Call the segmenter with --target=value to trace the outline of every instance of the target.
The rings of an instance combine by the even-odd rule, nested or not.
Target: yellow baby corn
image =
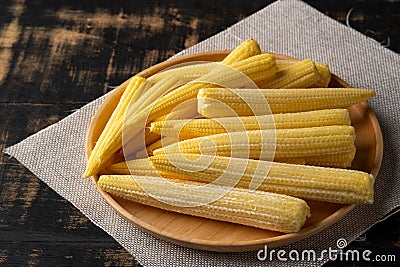
[[[346,107],[372,98],[376,94],[373,90],[354,88],[318,88],[296,89],[260,89],[255,92],[254,89],[238,89],[216,88],[202,88],[198,94],[198,112],[207,117],[217,117],[232,116],[232,112],[226,108],[228,107],[232,109],[240,116],[264,115],[269,114],[269,110],[266,106],[266,99],[272,113],[280,113],[295,112]],[[244,102],[243,98],[239,97],[238,93],[247,100]],[[265,98],[260,97],[260,92]]]
[[[179,76],[168,76],[155,83],[149,88],[144,92],[139,92],[140,97],[134,101],[132,101],[130,106],[128,107],[126,116],[128,121],[132,117],[133,117],[139,113],[144,109],[149,106],[160,97],[164,94],[172,90],[183,83]]]
[[[311,86],[320,80],[320,76],[312,60],[311,59],[299,61],[276,73],[276,75],[269,79],[260,83],[260,88],[306,88]]]
[[[328,64],[323,63],[319,62],[314,62],[316,68],[320,77],[320,79],[309,87],[312,88],[319,88],[328,87],[329,84],[331,79],[331,73]],[[289,67],[298,62],[300,62],[297,60],[276,60],[277,70],[279,72]]]
[[[256,55],[232,64],[231,67],[236,70],[240,73],[243,74],[252,80],[255,84],[259,85],[263,81],[270,78],[276,74],[276,69],[275,58],[273,54],[263,53],[265,54]],[[225,70],[216,74],[221,75],[219,80],[214,79],[218,84],[221,80],[221,83],[227,86],[231,85],[228,83],[235,84],[241,84],[241,80],[244,79],[242,75],[231,74],[226,72]],[[234,80],[237,79],[237,81]]]
[[[153,176],[158,176],[158,172],[152,165],[149,159],[147,158],[143,158],[141,159],[136,159],[125,162],[109,165],[106,169],[107,172],[113,174],[123,174],[127,175],[132,174],[132,175]]]
[[[309,165],[322,166],[331,167],[346,168],[351,166],[352,162],[354,159],[356,151],[356,147],[354,149],[348,152],[343,153],[339,153],[327,155],[319,156],[318,157],[314,156],[306,157],[304,158],[305,162],[305,164]]]
[[[236,84],[240,87],[240,83],[246,82],[244,78],[246,76],[256,84],[261,81],[270,77],[276,73],[275,60],[274,56],[270,54],[260,54],[229,65],[233,68],[223,67],[217,67],[206,75],[192,82],[179,87],[163,96],[154,106],[149,116],[149,121],[151,121],[170,112],[178,105],[190,99],[194,99],[201,88],[214,87],[217,85],[222,85],[227,86]]]
[[[329,109],[327,110],[321,110],[293,113],[283,113],[270,115],[256,116],[230,117],[225,117],[214,119],[210,119],[172,120],[158,121],[151,123],[150,131],[159,135],[179,137],[185,139],[210,135],[228,132],[234,132],[246,130],[261,130],[270,129],[299,128],[338,125],[350,125],[351,121],[349,117],[349,113],[347,109]]]
[[[242,132],[224,133],[190,139],[175,143],[153,151],[153,155],[164,154],[186,153],[195,154],[214,154],[222,156],[230,156],[244,158],[260,159],[271,160],[271,158],[290,158],[297,157],[318,156],[328,154],[340,153],[352,151],[355,147],[354,142],[355,137],[354,128],[351,126],[327,126],[323,127],[317,127],[288,129],[266,130],[257,130]]]
[[[148,78],[148,80],[154,90],[150,90],[144,94],[136,104],[136,102],[131,106],[127,115],[126,125],[133,125],[145,115],[147,116],[151,108],[152,108],[150,104],[154,102],[167,92],[176,89],[173,85],[179,84],[182,85],[195,79],[205,75],[215,68],[216,63],[209,62],[211,63],[198,64],[189,66],[185,66],[174,69],[170,69],[156,74]],[[223,62],[225,64],[237,62],[248,57],[261,53],[257,43],[253,40],[246,40],[228,55]],[[141,110],[147,108],[146,110]]]
[[[350,167],[355,156],[356,148],[348,152],[331,154],[327,154],[318,156],[313,156],[297,158],[278,158],[273,161],[285,163],[308,165],[317,166],[329,167],[340,168],[346,168]]]
[[[156,106],[152,109],[152,114],[149,119],[151,121],[158,117],[162,116],[169,113],[170,111],[180,103],[187,99],[194,98],[198,91],[202,86],[207,84],[205,83],[197,82],[197,83],[186,85],[180,87],[173,93],[167,94],[161,99],[157,102]],[[261,53],[259,46],[254,40],[250,39],[243,42],[230,53],[228,55],[221,63],[224,65],[229,66],[237,62],[239,62],[245,59]],[[176,95],[180,100],[173,103],[168,103],[173,99],[172,95]],[[166,112],[162,112],[162,109],[165,104],[166,108]],[[191,96],[192,89],[195,92],[193,96]],[[215,68],[215,64],[210,63],[214,66],[214,70]],[[189,96],[185,97],[187,93]],[[204,74],[210,74],[208,72]]]
[[[162,139],[158,140],[150,145],[146,148],[148,155],[153,155],[153,151],[160,148],[164,146],[168,146],[169,145],[177,142],[176,138],[170,137],[163,137]]]
[[[99,180],[98,184],[102,190],[114,195],[140,203],[162,209],[195,216],[241,224],[254,227],[287,233],[299,231],[304,224],[310,212],[309,207],[306,202],[300,199],[283,195],[260,191],[251,192],[245,189],[235,188],[222,197],[210,203],[203,205],[198,201],[203,199],[205,195],[210,196],[214,195],[219,196],[222,190],[226,190],[225,187],[217,185],[209,185],[203,189],[199,186],[204,186],[204,183],[189,181],[171,181],[166,184],[163,178],[147,176],[113,175],[102,175]],[[157,195],[157,199],[161,199],[162,201],[157,200],[147,194],[140,185],[145,184],[146,188],[152,187],[152,195]],[[192,205],[188,207],[183,207],[188,203]],[[173,201],[174,205],[166,204]],[[179,185],[178,189],[172,185]],[[190,190],[191,194],[186,193]]]
[[[123,126],[125,122],[125,117],[133,116],[137,121],[143,118],[135,112],[138,110],[142,111],[163,93],[173,88],[176,84],[180,82],[180,78],[172,77],[168,77],[160,80],[151,86],[146,82],[147,80],[138,76],[134,76],[130,81],[127,87],[122,95],[118,105],[110,118],[97,143],[88,161],[87,167],[84,176],[88,177],[98,172],[113,155],[122,145],[122,138]],[[154,142],[154,134],[148,132],[145,136],[147,143]],[[142,144],[143,141],[134,140],[136,144]],[[128,105],[133,102],[133,105]],[[123,141],[128,142],[128,140]]]
[[[216,67],[216,64],[212,62],[208,63],[198,64],[194,65],[181,67],[180,68],[167,70],[156,74],[149,78],[149,81],[159,81],[162,79],[170,79],[174,77],[179,77],[180,79],[188,77],[188,80],[183,80],[182,84],[194,80],[202,76],[207,74]],[[261,54],[260,48],[257,42],[252,39],[248,39],[243,42],[238,46],[230,53],[229,53],[221,63],[225,65],[230,66],[235,63],[243,60],[252,56]],[[152,101],[156,100],[156,98],[151,98]],[[198,75],[202,73],[204,75]]]
[[[355,154],[355,150],[344,153],[332,154],[310,157],[286,158],[279,158],[273,160],[276,162],[294,164],[318,166],[340,168],[345,168],[350,167]],[[140,160],[147,160],[147,155],[152,156],[155,149],[162,147],[161,142],[157,141],[158,146],[156,148],[148,150],[140,151],[140,156],[136,156],[139,160],[134,160],[126,162],[128,163],[123,162],[111,165],[107,170],[109,170],[109,173],[116,174],[133,174],[144,175],[148,173],[153,174],[156,172],[150,172],[148,167],[141,164]],[[136,172],[130,172],[127,164],[130,164],[131,161],[133,166],[129,166]],[[153,169],[150,165],[150,170],[154,170]],[[174,140],[175,143],[175,138],[170,138]],[[163,156],[160,154],[156,156]]]
[[[103,168],[104,168],[103,164],[107,161],[121,148],[122,142],[122,126],[124,122],[124,115],[127,109],[128,105],[136,91],[140,89],[140,87],[144,85],[146,79],[139,76],[135,76],[131,78],[127,87],[123,93],[117,106],[106,125],[89,157],[84,175],[84,177],[89,177],[97,173]]]
[[[251,39],[247,39],[239,45],[230,53],[229,53],[221,63],[229,66],[235,63],[253,56],[261,54],[261,50],[258,43],[255,40]]]
[[[131,102],[131,104],[127,110],[125,117],[124,126],[124,146],[129,148],[131,154],[144,147],[144,144],[149,145],[161,137],[150,133],[146,128],[143,135],[142,127],[146,124],[147,115],[149,114],[154,102],[165,93],[173,89],[183,81],[180,76],[167,76],[162,79],[150,87],[147,91],[142,93],[142,96],[138,100]],[[197,114],[196,107],[190,107],[193,111],[186,114]],[[181,112],[188,112],[186,109]]]
[[[148,158],[147,151],[141,151],[137,153],[141,153],[140,157],[136,157],[136,159],[127,161],[128,162],[122,162],[114,164],[108,167],[107,168],[108,173],[113,174],[125,174],[146,175],[154,175],[160,173],[164,178],[167,174],[161,171],[157,172],[151,164],[148,164],[150,158]],[[306,158],[280,158],[273,161],[284,163],[297,164],[306,165]],[[160,154],[155,157],[162,157],[166,154]],[[143,161],[147,161],[146,164],[143,164]],[[149,156],[153,156],[150,153]],[[192,153],[187,155],[193,155]],[[335,167],[334,165],[330,167]],[[329,156],[331,155],[326,155]]]
[[[191,99],[193,100],[188,101],[183,104],[181,104],[176,108],[172,111],[167,114],[164,115],[153,120],[154,121],[175,120],[183,119],[192,118],[199,116],[198,112],[197,111],[197,102],[195,99]]]
[[[260,190],[294,196],[306,199],[310,199],[337,203],[352,204],[366,203],[371,204],[373,201],[373,191],[374,177],[370,174],[360,171],[330,168],[262,161],[223,157],[202,155],[203,159],[208,158],[207,162],[211,162],[207,168],[203,168],[203,161],[198,161],[197,155],[184,155],[186,160],[184,163],[179,156],[171,154],[166,157],[166,155],[156,155],[150,158],[151,162],[157,170],[167,173],[170,177],[182,178],[205,182],[223,183],[230,182],[225,179],[234,179],[238,180],[237,186],[243,188],[248,188],[255,179],[261,185],[257,188]],[[216,179],[224,174],[224,179]],[[175,167],[177,161],[179,164],[179,168]],[[175,165],[170,162],[175,162]]]
[[[152,83],[156,83],[164,79],[174,77],[179,77],[182,83],[189,82],[198,78],[210,72],[216,65],[215,63],[212,62],[208,63],[202,63],[179,67],[174,67],[155,74],[148,78],[148,82]]]

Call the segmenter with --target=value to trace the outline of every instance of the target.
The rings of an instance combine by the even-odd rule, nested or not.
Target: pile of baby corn
[[[330,70],[326,64],[307,60],[276,60],[273,54],[262,53],[256,41],[249,39],[242,43],[221,61],[222,66],[227,66],[247,76],[261,89],[225,88],[215,84],[231,80],[222,69],[215,68],[215,64],[198,64],[171,69],[146,78],[135,76],[131,78],[88,159],[85,177],[100,175],[98,183],[101,189],[111,194],[144,204],[176,212],[287,233],[300,231],[310,213],[310,209],[305,199],[348,204],[368,204],[373,202],[374,177],[368,173],[349,169],[356,153],[355,134],[346,107],[369,99],[375,95],[373,90],[354,88],[327,88],[331,78]],[[190,207],[166,204],[149,196],[139,185],[144,183],[152,186],[177,203],[184,198],[185,191],[162,185],[160,179],[167,179],[188,188],[211,183],[225,172],[228,163],[233,176],[236,165],[240,174],[244,160],[247,166],[235,187],[222,197],[208,204]],[[133,160],[121,161],[124,127],[130,127],[131,151],[135,151]],[[210,165],[206,168],[198,168],[196,160],[200,155],[209,159]],[[207,194],[217,194],[224,184],[215,183],[209,187]],[[177,168],[170,160],[179,161],[182,154],[187,160],[184,168]],[[255,178],[262,182],[256,190],[249,190],[250,183]],[[276,151],[272,156],[261,153],[262,148],[270,146]],[[195,104],[176,110],[177,105],[193,99]],[[256,168],[270,168],[267,177],[256,177],[261,175]],[[242,142],[249,144],[250,151],[242,150]],[[266,98],[254,97],[254,89]],[[200,192],[191,199],[201,198],[204,192]],[[238,115],[226,112],[226,105]],[[213,78],[214,83],[207,83],[205,78]],[[265,108],[265,98],[268,102],[270,108]],[[124,136],[124,143],[129,141],[129,137]],[[240,96],[247,96],[245,101]],[[208,147],[206,140],[211,141]],[[273,138],[274,142],[268,143]]]

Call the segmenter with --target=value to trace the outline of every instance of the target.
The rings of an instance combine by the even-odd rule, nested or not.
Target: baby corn
[[[188,100],[195,98],[201,88],[214,87],[217,85],[222,85],[226,86],[235,84],[239,86],[244,82],[244,87],[252,81],[257,84],[259,82],[275,74],[276,73],[275,60],[274,56],[270,54],[261,54],[240,61],[232,64],[231,68],[223,65],[216,68],[206,75],[192,82],[179,87],[163,96],[154,106],[149,116],[149,121],[153,121],[155,119],[168,113],[181,103],[183,103]],[[246,81],[246,76],[251,80]]]
[[[304,157],[305,163],[305,164],[310,165],[322,166],[331,167],[345,168],[350,167],[355,156],[356,151],[355,147],[354,149],[348,152],[332,154],[329,155],[317,156]]]
[[[208,63],[205,63],[197,64],[186,66],[179,67],[177,68],[175,67],[155,74],[148,78],[148,82],[155,83],[156,83],[167,78],[175,77],[179,77],[179,78],[183,84],[184,83],[189,82],[198,78],[208,73],[214,68],[215,68],[216,64],[212,62]]]
[[[115,138],[108,138],[107,142],[104,142],[102,137],[99,139],[97,147],[93,152],[93,156],[88,162],[84,176],[88,177],[95,174],[103,168],[108,159],[113,155],[113,153],[122,147],[122,137],[123,125],[130,126],[139,124],[146,118],[152,107],[152,103],[162,95],[167,92],[174,89],[177,84],[191,81],[198,73],[202,73],[206,74],[213,69],[208,63],[204,65],[193,67],[187,66],[183,69],[175,70],[168,70],[161,74],[157,74],[149,78],[150,82],[146,83],[145,86],[139,86],[133,90],[124,90],[129,92],[124,92],[126,101],[120,101],[124,116],[119,113],[119,116],[112,116],[108,125],[102,135],[106,137],[107,129],[110,129]],[[226,63],[240,61],[244,58],[260,53],[258,45],[254,40],[248,40],[231,52],[225,61]],[[143,142],[139,127],[136,127],[136,132],[131,133],[132,139],[140,139],[132,141],[137,144],[137,147],[130,145],[131,150],[138,150]],[[188,71],[190,74],[179,76],[183,71]],[[147,139],[149,145],[152,138],[145,135]],[[127,106],[132,100],[133,104],[128,108]],[[122,119],[117,120],[116,118],[121,118],[126,116],[126,120]],[[101,145],[103,151],[98,151]],[[123,140],[127,143],[131,140]],[[115,120],[119,123],[114,123]],[[239,64],[239,67],[243,65]]]
[[[178,88],[172,93],[167,94],[162,97],[156,104],[153,108],[149,118],[150,122],[151,121],[158,117],[168,114],[175,107],[186,100],[191,98],[195,98],[198,91],[203,85],[207,85],[207,83],[197,82],[194,83],[183,85]],[[242,61],[247,58],[257,55],[261,54],[261,51],[259,47],[258,43],[251,39],[249,39],[243,42],[230,53],[229,53],[221,63],[227,66],[231,66],[235,63]],[[214,74],[215,72],[215,63],[214,65]],[[204,74],[210,74],[208,72]],[[204,77],[202,80],[204,81]]]
[[[324,63],[318,62],[314,62],[316,68],[320,77],[318,81],[311,85],[310,88],[319,88],[328,87],[329,84],[331,79],[331,73],[328,65]],[[278,73],[283,70],[299,62],[298,60],[276,60],[277,69]]]
[[[232,110],[239,116],[265,115],[271,113],[277,113],[298,112],[323,109],[340,108],[346,107],[372,98],[376,93],[372,90],[353,88],[319,88],[297,89],[258,89],[257,92],[253,89],[238,89],[216,88],[202,88],[198,94],[198,112],[207,117],[217,117],[232,116]],[[269,109],[265,104],[269,103]]]
[[[149,145],[159,139],[160,137],[153,134],[146,129],[143,134],[141,128],[146,122],[147,117],[157,99],[158,99],[164,94],[174,89],[183,83],[187,82],[189,76],[185,78],[185,75],[177,76],[181,72],[177,72],[174,76],[171,70],[165,71],[171,75],[163,75],[163,78],[154,83],[145,91],[141,93],[141,97],[135,101],[133,101],[127,110],[125,117],[126,118],[124,124],[126,133],[129,128],[129,134],[125,134],[124,145],[129,147],[132,153],[137,151],[143,148],[143,144]],[[188,104],[184,109],[182,106],[175,110],[173,116],[180,118],[178,115],[184,114],[185,115],[190,116],[198,114],[196,106],[195,107],[192,102],[190,107]],[[148,79],[152,80],[153,76]],[[146,82],[147,85],[150,82]]]
[[[103,168],[104,163],[108,161],[121,147],[122,141],[122,131],[124,120],[124,115],[132,98],[136,91],[140,89],[140,87],[144,85],[146,79],[139,76],[133,76],[131,79],[127,87],[123,93],[116,108],[115,109],[96,143],[94,148],[89,157],[84,175],[84,177],[89,177],[95,174]]]
[[[150,158],[151,161],[156,169],[176,178],[183,177],[194,180],[204,182],[224,183],[228,181],[222,179],[215,180],[223,175],[229,179],[237,179],[237,186],[243,188],[250,188],[252,181],[257,181],[260,185],[257,189],[265,191],[289,195],[307,199],[348,204],[373,203],[373,191],[374,177],[370,174],[360,171],[330,168],[262,161],[234,158],[202,155],[202,160],[207,159],[207,162],[212,162],[204,169],[203,164],[196,155],[171,155],[156,155]],[[179,161],[179,167],[175,167],[176,163],[180,160],[179,156],[185,156],[186,162]]]
[[[171,181],[166,184],[162,177],[140,176],[102,175],[97,183],[101,189],[111,194],[143,204],[159,208],[184,214],[241,224],[254,227],[287,233],[300,231],[310,213],[310,209],[306,202],[298,198],[272,193],[260,191],[253,191],[237,188],[232,189],[226,194],[214,201],[205,205],[200,202],[205,196],[218,196],[228,188],[222,186],[209,184],[206,188],[201,188],[206,184],[192,181]],[[148,188],[152,188],[151,194],[157,196],[157,200],[146,193],[142,188],[143,184]],[[172,201],[174,205],[166,204]],[[175,185],[179,185],[178,189]]]
[[[222,133],[249,130],[257,130],[295,128],[314,127],[336,125],[350,125],[351,121],[349,117],[349,113],[347,109],[329,109],[327,110],[322,110],[293,113],[285,113],[269,115],[257,116],[227,117],[212,119],[171,120],[159,121],[151,123],[150,131],[159,135],[179,137],[182,139],[186,139]]]
[[[274,158],[282,158],[305,157],[348,152],[354,149],[355,132],[353,126],[327,126],[325,127],[317,127],[288,129],[266,130],[258,130],[218,134],[190,139],[175,143],[153,151],[153,155],[164,154],[184,153],[197,154],[214,154],[222,156],[270,160]]]
[[[238,46],[230,53],[227,55],[221,63],[227,65],[231,65],[235,63],[236,62],[246,59],[255,55],[257,55],[261,54],[261,50],[258,43],[255,40],[251,39],[247,39]]]
[[[153,166],[149,159],[150,158],[144,158],[140,159],[136,159],[111,165],[106,168],[107,173],[118,174],[123,174],[127,175],[132,174],[132,175],[151,176],[158,176],[158,172]]]
[[[306,88],[311,86],[321,79],[318,70],[311,59],[299,61],[276,73],[272,78],[260,83],[260,88]]]
[[[350,167],[355,156],[356,149],[350,150],[352,151],[342,153],[328,154],[318,156],[314,156],[295,158],[280,158],[273,160],[275,161],[285,163],[308,165],[341,168],[346,168]]]
[[[151,155],[152,155],[154,150],[161,148],[161,147],[169,145],[177,142],[176,138],[170,137],[161,137],[163,138],[153,143],[146,148],[148,154]]]

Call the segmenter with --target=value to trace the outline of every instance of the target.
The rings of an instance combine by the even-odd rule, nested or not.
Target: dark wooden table
[[[104,1],[2,0],[0,4],[0,149],[5,148],[58,121],[80,107],[110,90],[110,86],[117,85],[135,73],[163,60],[188,47],[215,34],[267,5],[269,1],[259,0],[245,1]],[[58,195],[15,160],[2,154],[0,164],[0,266],[139,266],[133,257],[109,236],[93,224],[67,201]],[[400,51],[399,1],[315,1],[308,2],[319,10],[345,24],[346,16],[352,8],[348,21],[352,27],[369,36],[396,52]],[[350,248],[380,249],[399,252],[400,246],[400,213],[373,227],[361,239],[350,244]],[[328,263],[332,266],[339,263]]]

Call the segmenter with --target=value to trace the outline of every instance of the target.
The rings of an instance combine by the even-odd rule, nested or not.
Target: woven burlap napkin
[[[306,58],[329,63],[332,71],[354,86],[375,89],[378,96],[370,102],[382,126],[384,142],[384,155],[381,169],[376,182],[376,197],[374,205],[359,205],[343,219],[324,231],[307,239],[282,248],[287,252],[293,249],[298,251],[314,249],[318,254],[322,249],[337,248],[337,240],[342,237],[349,242],[386,217],[400,205],[400,149],[399,144],[400,126],[400,56],[382,47],[379,43],[327,17],[304,3],[294,0],[276,2],[224,31],[184,51],[180,55],[208,50],[223,49],[232,49],[246,38],[253,38],[260,42],[263,50],[289,55],[298,58]],[[7,149],[6,153],[14,157],[63,197],[67,199],[92,221],[108,233],[134,256],[142,265],[150,266],[265,266],[266,262],[258,260],[257,252],[237,253],[217,253],[193,250],[162,241],[143,232],[121,217],[102,199],[91,180],[81,178],[85,165],[85,144],[86,132],[92,116],[105,97],[101,97],[59,122]],[[328,260],[326,255],[317,261],[279,261],[276,257],[269,264],[279,266],[319,266]]]

